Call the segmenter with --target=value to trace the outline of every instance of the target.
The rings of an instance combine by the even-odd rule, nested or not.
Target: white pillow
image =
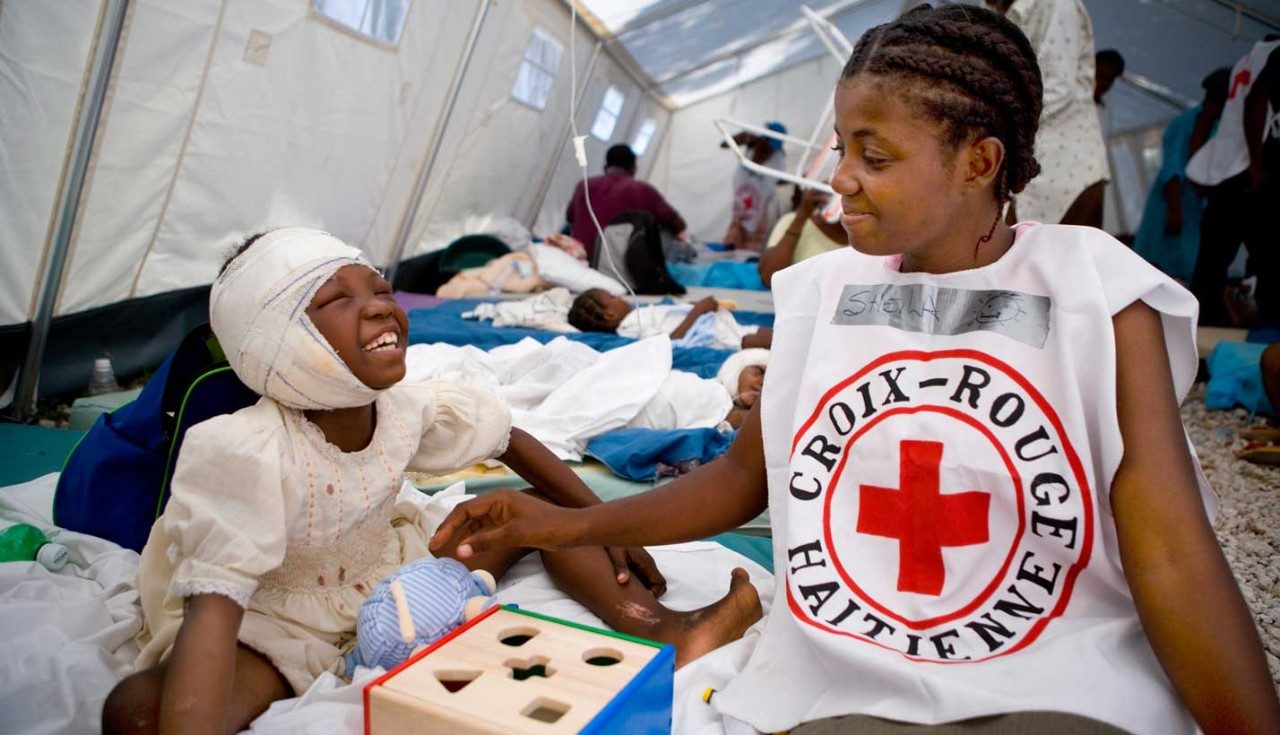
[[[623,295],[627,293],[626,289],[619,281],[592,268],[560,249],[540,243],[531,243],[528,250],[537,264],[541,276],[552,286],[563,286],[575,294],[584,292],[593,288],[599,288],[616,295]]]

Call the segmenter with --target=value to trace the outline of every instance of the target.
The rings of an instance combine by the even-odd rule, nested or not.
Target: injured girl
[[[430,554],[425,541],[432,532],[419,492],[401,492],[405,470],[442,474],[498,457],[550,501],[580,508],[600,502],[576,475],[526,432],[512,428],[509,408],[487,390],[443,382],[404,382],[407,317],[392,296],[391,287],[355,249],[322,232],[293,227],[252,238],[227,264],[211,291],[211,324],[238,378],[264,397],[255,405],[193,426],[180,450],[168,505],[155,524],[139,563],[138,584],[144,618],[137,672],[116,685],[103,706],[104,732],[235,732],[244,728],[274,701],[302,693],[324,672],[342,673],[344,656],[354,645],[356,616],[366,595],[398,567]],[[546,569],[560,589],[619,631],[675,644],[677,666],[740,636],[762,613],[757,593],[741,570],[735,570],[730,593],[711,606],[690,612],[671,611],[657,601],[666,583],[644,550],[592,548],[542,554]],[[511,547],[468,558],[462,563],[500,578],[528,549]],[[455,557],[453,543],[436,554]]]
[[[662,304],[634,307],[623,298],[599,289],[591,289],[578,296],[574,301],[568,315],[569,324],[583,332],[614,332],[621,336],[639,339],[665,333],[680,347],[704,346],[725,349],[769,348],[772,340],[772,329],[741,325],[716,298],[708,296],[693,304]]]

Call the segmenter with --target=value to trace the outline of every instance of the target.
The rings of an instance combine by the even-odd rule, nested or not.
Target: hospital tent
[[[716,119],[756,123],[777,119],[802,140],[815,135],[841,64],[811,18],[822,17],[849,39],[903,11],[904,0],[808,0],[813,16],[803,14],[800,0],[575,0],[457,0],[3,0],[0,4],[0,391],[11,405],[26,361],[27,382],[44,396],[76,391],[88,381],[92,358],[107,352],[126,376],[154,366],[206,312],[208,287],[228,249],[249,234],[282,224],[322,228],[357,246],[383,268],[441,248],[459,234],[518,224],[540,235],[558,231],[573,184],[582,175],[574,156],[573,129],[585,138],[586,172],[599,172],[608,145],[627,141],[640,153],[639,176],[653,182],[684,215],[694,236],[717,241],[728,220],[734,156],[720,148]],[[1114,174],[1109,229],[1132,232],[1158,158],[1161,127],[1200,98],[1199,81],[1209,70],[1232,63],[1267,33],[1280,31],[1280,4],[1273,0],[1087,0],[1099,48],[1119,48],[1129,69],[1105,103]],[[788,143],[793,163],[803,151]]]

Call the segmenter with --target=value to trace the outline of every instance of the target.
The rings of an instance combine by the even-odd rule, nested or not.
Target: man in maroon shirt
[[[617,216],[628,212],[639,211],[651,213],[662,228],[677,235],[687,227],[685,221],[652,185],[634,178],[636,167],[636,156],[629,146],[620,143],[607,150],[604,174],[588,179],[586,183],[592,207],[601,227],[608,227]],[[571,235],[586,247],[589,255],[594,251],[597,237],[596,228],[588,211],[582,183],[578,182],[565,215],[571,226]]]

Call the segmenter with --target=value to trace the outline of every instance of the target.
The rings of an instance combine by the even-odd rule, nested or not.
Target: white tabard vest
[[[1228,96],[1215,135],[1206,142],[1187,163],[1186,176],[1194,182],[1208,186],[1216,185],[1246,170],[1249,165],[1249,155],[1243,126],[1245,99],[1254,82],[1265,67],[1271,53],[1280,45],[1280,41],[1259,42],[1232,68]],[[1278,112],[1268,107],[1264,133],[1273,125],[1272,118]]]
[[[1116,412],[1114,314],[1140,298],[1161,314],[1179,400],[1194,380],[1196,302],[1190,294],[1109,236],[1090,227],[1020,224],[1014,246],[999,261],[984,268],[942,275],[899,273],[888,259],[865,256],[849,248],[813,258],[777,274],[774,287],[777,319],[762,409],[777,588],[760,643],[746,667],[714,701],[720,711],[770,733],[823,717],[860,713],[930,724],[1010,711],[1045,710],[1079,713],[1140,733],[1191,733],[1194,724],[1154,658],[1122,573],[1108,491],[1123,450]],[[1201,492],[1211,509],[1214,499],[1200,474]]]

